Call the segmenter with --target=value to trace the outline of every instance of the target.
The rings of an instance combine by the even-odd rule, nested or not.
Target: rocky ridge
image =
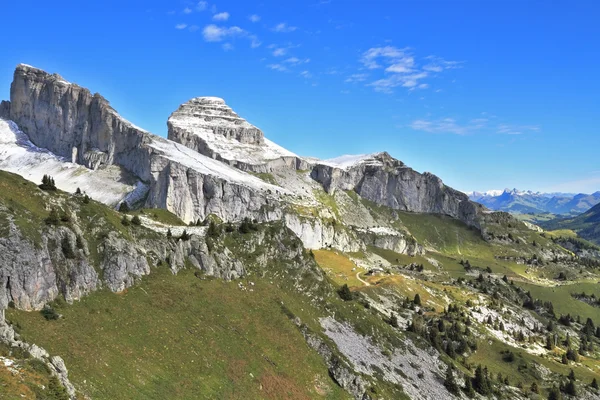
[[[301,158],[269,141],[260,130],[237,115],[222,99],[211,97],[195,98],[181,105],[168,119],[169,141],[151,134],[123,119],[101,95],[95,94],[54,74],[22,64],[16,68],[11,90],[11,105],[2,108],[36,146],[47,149],[59,156],[93,170],[101,171],[111,166],[121,168],[143,182],[144,193],[138,192],[134,198],[123,197],[128,202],[141,201],[140,206],[166,208],[187,222],[201,220],[212,214],[225,221],[238,221],[246,217],[260,221],[284,220],[309,248],[335,247],[343,250],[360,249],[365,245],[344,228],[345,221],[335,216],[339,224],[329,225],[319,217],[298,216],[294,210],[300,208],[322,208],[323,204],[309,191],[303,190],[305,186],[323,188],[329,195],[339,191],[353,191],[364,199],[402,211],[444,214],[461,220],[471,226],[479,227],[478,218],[480,209],[463,194],[445,186],[440,179],[430,174],[420,174],[384,153],[360,157],[344,157],[327,161]],[[311,171],[299,182],[282,178],[287,171]],[[244,171],[271,174],[274,178],[268,182]]]

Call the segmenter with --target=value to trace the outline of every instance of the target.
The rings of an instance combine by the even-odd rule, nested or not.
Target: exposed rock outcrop
[[[328,193],[335,189],[355,191],[358,195],[377,204],[404,211],[420,213],[431,213],[447,215],[460,220],[471,226],[479,227],[479,213],[482,206],[470,201],[467,195],[447,186],[435,175],[428,173],[421,174],[406,166],[400,161],[393,158],[388,153],[379,153],[370,158],[344,167],[322,163],[315,166],[311,175],[314,179],[322,184]]]
[[[0,118],[5,119],[9,119],[10,117],[10,102],[8,101],[1,101],[0,104]]]
[[[213,213],[225,220],[238,220],[247,216],[255,219],[270,197],[275,202],[277,188],[178,144],[151,134],[124,120],[99,93],[93,95],[86,89],[66,81],[58,75],[21,64],[16,68],[11,89],[11,99],[10,116],[37,146],[45,148],[60,156],[93,169],[109,165],[119,165],[149,184],[150,192],[146,202],[147,206],[165,208],[175,213],[187,222],[205,218],[208,214]],[[247,142],[259,142],[263,134],[255,128],[245,127],[242,132],[229,129],[219,130]]]
[[[233,166],[241,170],[261,173],[270,173],[280,168],[303,169],[308,169],[313,166],[308,162],[265,138],[262,131],[237,115],[222,99],[214,97],[199,97],[190,100],[179,107],[176,111],[172,113],[168,121],[168,138],[200,153]]]

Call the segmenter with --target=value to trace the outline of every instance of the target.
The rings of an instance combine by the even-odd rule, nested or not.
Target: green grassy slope
[[[175,275],[165,268],[158,268],[138,285],[121,294],[98,292],[71,306],[58,309],[65,317],[57,321],[46,321],[40,314],[9,310],[8,317],[22,327],[23,337],[44,347],[54,354],[61,354],[69,367],[71,380],[85,393],[96,399],[159,399],[234,398],[299,399],[323,396],[327,398],[347,398],[346,394],[329,378],[324,362],[305,342],[300,332],[281,309],[281,302],[293,307],[300,304],[309,311],[310,305],[263,279],[229,282],[213,279],[198,279],[190,268]],[[247,290],[239,289],[240,282]]]

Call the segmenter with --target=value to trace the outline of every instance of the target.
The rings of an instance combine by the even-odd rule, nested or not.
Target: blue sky
[[[483,190],[510,187],[535,190],[592,192],[600,189],[600,78],[600,25],[597,20],[600,8],[596,1],[340,1],[157,1],[105,0],[101,2],[20,0],[3,2],[3,37],[0,64],[0,98],[8,98],[13,69],[20,62],[40,67],[104,95],[125,118],[157,134],[166,135],[166,119],[180,104],[196,96],[222,96],[239,114],[262,129],[270,139],[299,154],[327,158],[340,155],[386,151],[417,170],[433,172],[450,185],[460,190]]]

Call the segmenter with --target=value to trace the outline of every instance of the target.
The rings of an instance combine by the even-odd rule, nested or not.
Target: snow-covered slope
[[[120,167],[115,165],[105,169],[95,171],[57,156],[47,150],[36,147],[24,133],[20,131],[14,122],[0,119],[0,169],[18,174],[33,182],[40,183],[44,174],[52,175],[58,187],[63,191],[74,192],[78,187],[94,199],[109,205],[114,205],[131,193],[128,199],[131,203],[144,196],[147,191],[146,186],[129,175]]]

